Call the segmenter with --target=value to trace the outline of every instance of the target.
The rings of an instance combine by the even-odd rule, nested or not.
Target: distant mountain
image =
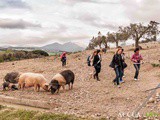
[[[76,44],[71,42],[67,42],[69,43],[62,44],[56,43],[50,44],[42,47],[40,48],[46,51],[62,51],[73,52],[80,51],[84,50],[84,48],[79,46],[79,45]]]
[[[49,44],[45,46],[41,47],[23,47],[17,46],[19,47],[8,46],[4,46],[0,47],[0,49],[5,49],[20,50],[25,50],[29,51],[36,50],[43,50],[49,52],[57,52],[61,51],[72,52],[81,51],[85,49],[86,48],[81,47],[78,45],[74,43],[70,42],[63,44],[62,44],[57,43]]]

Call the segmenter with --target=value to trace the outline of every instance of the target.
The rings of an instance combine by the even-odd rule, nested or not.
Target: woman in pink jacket
[[[132,56],[131,61],[133,61],[134,66],[136,70],[134,78],[134,80],[138,80],[139,71],[140,69],[141,60],[143,60],[143,59],[140,53],[139,52],[139,48],[137,48],[134,50],[134,54]]]
[[[66,58],[67,60],[66,56],[66,52],[63,52],[61,56],[60,56],[62,64],[62,66],[66,66]]]

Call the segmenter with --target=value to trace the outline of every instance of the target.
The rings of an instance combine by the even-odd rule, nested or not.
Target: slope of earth
[[[49,83],[55,74],[63,70],[67,69],[71,69],[75,73],[76,77],[74,89],[70,91],[66,90],[65,92],[61,90],[59,94],[52,95],[48,92],[40,91],[42,92],[34,92],[32,87],[23,91],[1,91],[0,94],[1,94],[18,98],[24,98],[34,100],[42,100],[55,103],[61,106],[54,108],[54,107],[49,110],[50,112],[59,113],[69,114],[73,114],[77,116],[81,116],[101,117],[108,117],[113,116],[118,117],[121,112],[125,114],[133,112],[146,98],[149,94],[149,92],[144,92],[147,90],[156,87],[160,81],[160,67],[153,67],[150,63],[158,63],[160,59],[160,43],[151,43],[149,44],[144,44],[142,45],[144,49],[140,52],[144,58],[144,63],[141,67],[139,79],[138,81],[134,81],[133,78],[135,70],[132,63],[129,58],[133,53],[131,46],[125,48],[126,57],[126,62],[128,66],[125,71],[125,76],[124,81],[126,82],[122,84],[120,89],[113,85],[112,81],[115,77],[115,73],[109,66],[111,60],[114,53],[115,49],[108,50],[106,54],[102,54],[102,70],[100,74],[100,80],[102,81],[97,81],[92,78],[90,80],[90,74],[93,70],[93,68],[87,66],[86,60],[87,56],[94,51],[86,51],[79,53],[68,55],[67,60],[67,67],[63,68],[61,67],[61,63],[59,58],[52,57],[36,59],[25,60],[13,62],[0,63],[0,83],[3,83],[3,78],[7,73],[12,71],[25,72],[34,72],[43,74],[47,78]],[[148,112],[154,111],[160,113],[160,108],[154,107],[150,106],[147,106],[140,111],[140,114],[145,114]],[[68,86],[65,87],[68,89]]]

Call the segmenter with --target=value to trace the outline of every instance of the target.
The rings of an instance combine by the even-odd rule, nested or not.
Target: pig
[[[57,94],[58,93],[61,86],[63,87],[63,90],[65,90],[65,85],[68,84],[69,88],[69,90],[74,88],[73,87],[75,77],[74,73],[70,70],[65,70],[61,72],[60,73],[55,75],[52,79],[49,85],[50,86],[49,89],[50,89],[52,94],[54,94],[57,90]]]
[[[40,87],[44,89],[46,91],[48,91],[48,87],[50,85],[48,84],[46,79],[43,75],[36,73],[25,73],[21,74],[19,78],[18,85],[19,89],[25,90],[24,89],[24,87],[34,87],[34,91],[39,92],[40,91]]]
[[[14,91],[14,90],[18,90],[18,89],[17,85],[12,83],[6,82],[4,82],[3,85],[3,89],[4,91],[8,89],[6,89],[7,87],[10,91],[10,89]]]
[[[14,83],[18,83],[18,81],[20,74],[19,72],[9,72],[11,73],[7,73],[4,78],[4,82]]]

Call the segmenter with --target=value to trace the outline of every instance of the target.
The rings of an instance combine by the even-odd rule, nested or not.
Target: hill
[[[75,52],[84,50],[85,49],[81,47],[74,43],[70,42],[63,44],[56,43],[50,44],[42,47],[40,48],[46,51],[55,51],[53,52],[58,51],[62,51],[71,52]]]
[[[122,84],[120,89],[113,85],[112,81],[115,77],[115,73],[109,66],[111,60],[116,49],[111,49],[107,51],[107,54],[102,54],[102,70],[100,74],[100,80],[102,81],[97,81],[92,78],[90,80],[90,73],[93,72],[93,68],[87,66],[86,60],[87,56],[94,51],[85,51],[73,54],[67,55],[67,64],[66,68],[61,68],[61,62],[59,57],[54,56],[43,58],[34,59],[18,61],[14,62],[14,66],[12,62],[0,63],[0,83],[3,83],[3,78],[7,73],[12,71],[27,72],[34,72],[43,74],[47,79],[49,83],[53,76],[63,70],[67,69],[71,69],[75,74],[75,82],[73,90],[68,90],[68,86],[66,86],[66,91],[60,90],[59,94],[52,95],[49,93],[42,90],[39,92],[34,92],[34,88],[29,88],[22,91],[21,90],[15,91],[0,91],[0,94],[7,97],[13,97],[20,100],[18,104],[22,104],[21,102],[26,99],[27,100],[38,100],[42,104],[47,103],[45,104],[54,103],[51,105],[49,110],[45,110],[46,112],[59,113],[70,114],[83,117],[89,117],[99,118],[103,117],[113,119],[123,120],[126,118],[119,118],[119,114],[131,114],[146,98],[150,92],[144,92],[147,90],[156,87],[160,82],[160,71],[159,67],[153,67],[152,64],[155,63],[159,63],[160,57],[159,51],[160,51],[160,43],[148,43],[146,44],[140,44],[144,49],[140,51],[144,59],[144,64],[142,64],[140,72],[140,77],[139,81],[134,81],[133,78],[135,70],[130,58],[133,53],[133,47],[131,46],[124,47],[126,55],[126,62],[128,66],[125,71],[125,76],[124,81],[126,82]],[[140,115],[145,115],[152,112],[156,113],[160,113],[160,102],[147,104],[140,112]],[[16,101],[11,101],[7,101],[13,104]],[[26,102],[29,106],[32,103]],[[58,105],[55,108],[54,104]],[[160,92],[157,89],[157,93]],[[1,100],[5,99],[0,99]]]

